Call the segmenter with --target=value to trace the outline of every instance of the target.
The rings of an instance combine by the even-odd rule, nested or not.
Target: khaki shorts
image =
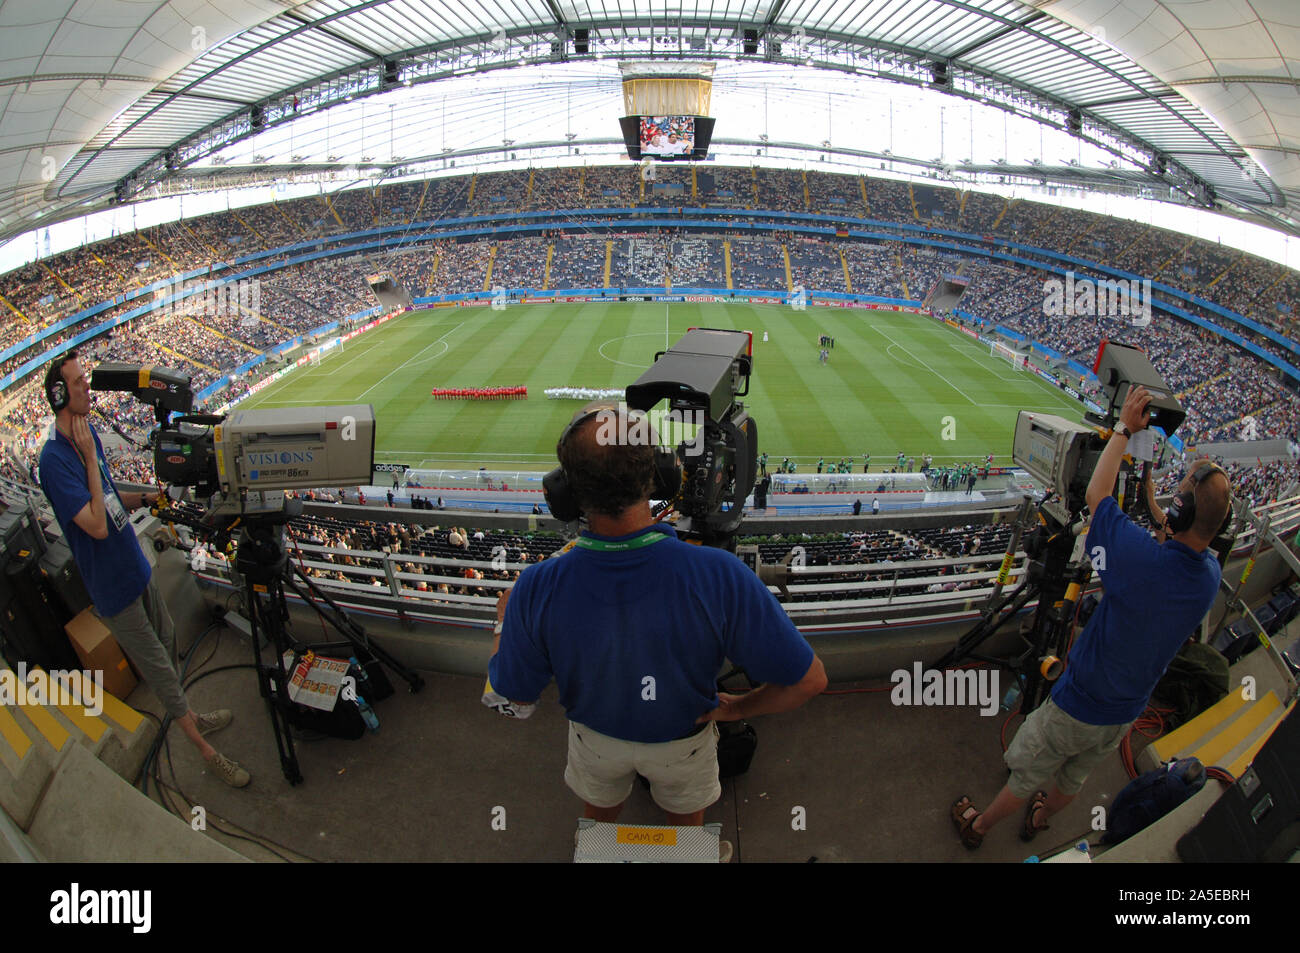
[[[570,722],[566,784],[586,803],[599,808],[611,808],[622,804],[629,796],[638,772],[650,782],[652,798],[663,810],[675,814],[689,814],[705,809],[717,801],[721,795],[717,754],[718,729],[716,723],[689,737],[659,744],[635,743],[606,736],[578,723]]]
[[[1058,708],[1050,697],[1030,714],[1004,755],[1004,761],[1012,773],[1007,785],[1013,795],[1022,799],[1030,798],[1037,790],[1049,790],[1049,781],[1053,781],[1062,794],[1073,796],[1080,791],[1088,775],[1103,759],[1116,749],[1132,724],[1097,726],[1078,721]]]

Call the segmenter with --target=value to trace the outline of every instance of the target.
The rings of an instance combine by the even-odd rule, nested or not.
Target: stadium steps
[[[491,291],[491,279],[499,244],[494,242],[490,248],[486,270],[483,291],[487,292]]]
[[[812,210],[812,201],[807,179],[807,170],[802,170],[802,183],[805,206],[805,210]]]
[[[289,214],[281,203],[273,199],[271,204],[273,205],[282,217],[289,225],[291,230],[291,234],[296,234],[301,237],[307,237],[307,232],[298,221]]]
[[[1283,707],[1275,691],[1269,690],[1255,700],[1247,700],[1239,688],[1231,691],[1221,700],[1184,725],[1148,745],[1138,756],[1136,760],[1140,773],[1150,771],[1175,758],[1197,757],[1204,765],[1222,767],[1236,777],[1245,769],[1280,721],[1295,705]]]
[[[418,220],[423,208],[431,180],[426,179],[421,194],[419,201],[411,219],[403,221],[403,224],[408,225],[413,221]]]
[[[74,289],[56,272],[44,261],[40,261],[39,263],[44,271],[45,271],[63,288],[84,302],[84,297]]]
[[[242,313],[281,330],[285,332],[289,338],[297,333],[292,329],[250,309],[242,306],[237,306]]]
[[[333,204],[330,200],[329,196],[322,194],[320,197],[324,203],[329,212],[343,229],[348,227],[345,224]]]
[[[30,320],[2,294],[0,294],[0,302],[11,311],[26,323],[29,325],[31,324]]]
[[[1089,226],[1075,236],[1067,247],[1067,252],[1072,253],[1077,245],[1089,236],[1092,232],[1103,224],[1107,220],[1099,215]]]
[[[727,290],[733,289],[731,250],[731,245],[729,240],[723,240],[723,249],[725,273],[725,282]]]
[[[214,373],[218,373],[217,368],[210,366],[195,359],[187,356],[167,346],[160,343],[152,338],[149,338],[149,343],[163,351],[170,354],[184,361]]]
[[[613,240],[606,240],[605,245],[605,260],[603,270],[603,288],[610,288],[610,277],[613,253]]]
[[[785,243],[782,243],[781,247],[784,266],[784,271],[787,292],[793,293],[794,287],[789,251]]]
[[[435,251],[433,264],[431,268],[424,292],[426,296],[432,295],[441,262],[441,248]]]
[[[128,784],[137,776],[157,731],[145,717],[105,691],[102,696],[102,714],[89,716],[81,705],[49,703],[0,705],[0,805],[21,828],[28,829],[55,774],[70,747],[81,747]],[[0,660],[0,669],[10,673],[4,678],[16,681],[18,676]],[[85,686],[84,677],[76,671],[71,675]],[[15,702],[29,699],[16,697]]]
[[[130,785],[82,745],[69,744],[61,752],[28,822],[7,824],[0,840],[0,862],[44,861],[54,863],[193,862],[220,863],[248,862],[244,857],[198,831]]]
[[[186,316],[188,320],[194,323],[198,326],[227,340],[236,345],[259,355],[265,352],[256,348],[237,338],[231,336],[215,328],[204,324],[191,316]]]
[[[221,261],[225,257],[213,246],[204,239],[184,222],[180,222],[182,229],[189,234],[193,241],[206,248],[211,252],[213,261]],[[106,263],[96,257],[101,263],[108,267]]]
[[[1152,232],[1152,226],[1147,226],[1137,238],[1127,246],[1116,256],[1107,263],[1112,264],[1124,260],[1125,256],[1145,238]]]
[[[850,272],[846,256],[845,255],[843,249],[839,249],[838,252],[843,271],[845,282],[846,292],[852,294],[852,286]]]
[[[148,247],[167,261],[179,272],[183,273],[185,269],[169,256],[157,245],[147,237],[144,230],[141,230],[136,233],[138,238],[145,243]]]
[[[1158,267],[1153,274],[1147,277],[1154,278],[1162,274],[1174,261],[1182,258],[1190,247],[1195,243],[1196,237],[1190,237],[1176,253]]]
[[[920,222],[921,219],[915,197],[915,193],[912,184],[909,182],[907,186],[909,201],[911,205],[913,215],[915,221]]]
[[[1206,289],[1212,288],[1216,285],[1231,272],[1233,268],[1247,259],[1247,254],[1243,252],[1235,259],[1219,274],[1206,286]]]
[[[1058,206],[1028,237],[1025,241],[1030,244],[1035,243],[1039,234],[1051,234],[1053,228],[1058,217],[1063,211],[1062,207]]]
[[[871,216],[871,211],[866,184],[865,176],[859,175],[858,178],[861,195],[865,211],[867,216]]]
[[[245,228],[258,239],[266,250],[271,250],[274,246],[272,243],[268,242],[266,238],[246,220],[240,216],[232,209],[229,214]]]
[[[1019,200],[1008,200],[1004,199],[1004,204],[1002,209],[990,227],[990,232],[995,232],[1003,219],[1011,209]]]

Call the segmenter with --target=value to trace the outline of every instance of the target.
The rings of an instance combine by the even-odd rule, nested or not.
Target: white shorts
[[[691,814],[709,807],[721,797],[717,753],[718,727],[712,721],[701,731],[685,738],[663,743],[637,743],[609,737],[578,723],[570,722],[566,784],[585,802],[597,808],[611,808],[621,804],[629,797],[638,772],[650,782],[652,798],[659,807],[672,814]]]

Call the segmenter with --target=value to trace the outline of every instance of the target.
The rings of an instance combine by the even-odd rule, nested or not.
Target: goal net
[[[1015,367],[1020,367],[1023,362],[1021,355],[1013,349],[1007,346],[997,342],[991,342],[991,356],[1004,359]]]

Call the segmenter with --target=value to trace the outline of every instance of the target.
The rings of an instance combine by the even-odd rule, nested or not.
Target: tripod
[[[236,548],[235,569],[244,579],[248,600],[254,659],[261,693],[267,704],[284,776],[292,786],[303,781],[290,732],[298,708],[288,693],[288,677],[283,660],[291,642],[284,627],[288,617],[285,586],[291,589],[358,650],[358,656],[372,655],[406,681],[412,693],[419,691],[425,683],[418,673],[404,666],[380,647],[370,642],[363,629],[358,625],[298,567],[290,562],[283,543],[284,523],[293,515],[285,513],[255,518],[243,526]],[[270,665],[262,659],[261,638],[265,639],[275,655]],[[328,612],[317,603],[318,599],[328,605]]]
[[[1042,703],[1051,684],[1062,674],[1070,629],[1081,589],[1091,577],[1092,565],[1085,557],[1070,566],[1076,538],[1069,528],[1046,516],[1040,521],[1029,498],[1024,499],[1015,530],[1008,544],[1003,570],[991,600],[980,619],[949,652],[929,667],[943,670],[969,658],[1008,668],[1023,684],[1019,713],[1026,716]],[[979,653],[975,650],[1034,599],[1038,602],[1029,632],[1022,637],[1026,647],[1018,654],[1004,659]],[[1000,589],[1023,532],[1037,521],[1039,525],[1025,536],[1025,548],[1030,560],[1025,576],[1016,588],[1003,596]]]

